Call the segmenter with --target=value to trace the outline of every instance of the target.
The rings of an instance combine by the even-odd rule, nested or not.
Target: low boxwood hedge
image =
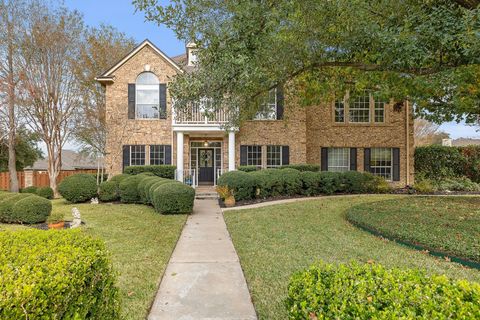
[[[259,170],[260,170],[257,166],[253,165],[242,165],[244,166],[239,166],[238,169],[239,171],[248,172],[253,172]]]
[[[428,276],[424,272],[416,270],[388,269],[376,264],[361,265],[353,262],[347,265],[332,265],[321,263],[315,264],[308,269],[292,276],[288,289],[288,296],[286,303],[288,310],[289,319],[465,319],[480,319],[480,284],[469,282],[465,280],[453,280],[441,275]]]
[[[145,179],[141,180],[137,186],[137,190],[139,197],[139,202],[145,204],[149,204],[150,202],[149,193],[148,195],[149,190],[148,188],[154,183],[163,178],[155,177],[146,177]]]
[[[256,193],[256,182],[253,173],[249,173],[241,171],[232,171],[224,173],[220,176],[217,182],[217,186],[227,186],[232,191],[236,201],[244,200],[248,200],[254,198]]]
[[[67,230],[63,231],[24,230],[13,232],[0,232],[0,319],[119,319],[119,293],[115,285],[115,274],[112,268],[109,257],[103,242],[90,238],[80,231]]]
[[[185,185],[181,183],[165,183],[156,188],[152,197],[153,201],[153,205],[156,211],[163,214],[171,214],[192,213],[193,207],[195,196],[195,191],[192,187]]]
[[[284,165],[279,168],[282,169],[288,168],[292,169],[295,169],[303,172],[306,171],[316,172],[320,171],[320,166],[315,164],[291,164],[289,165]]]
[[[141,203],[138,188],[139,183],[145,179],[151,177],[151,173],[144,173],[136,175],[132,175],[122,180],[119,185],[120,200],[124,203]]]
[[[97,188],[96,179],[90,174],[74,174],[63,179],[58,186],[58,190],[62,197],[68,201],[74,203],[79,203],[88,201],[93,198],[97,196]]]
[[[109,180],[111,181],[107,181],[103,182],[99,185],[98,192],[98,196],[100,201],[105,202],[117,201],[120,199],[119,188],[119,184],[115,181]]]
[[[148,172],[152,173],[156,176],[168,179],[174,179],[175,172],[176,168],[176,166],[168,165],[148,165],[144,166],[130,166],[125,168],[124,173],[127,174],[136,175],[142,173]]]
[[[54,196],[54,192],[52,188],[50,187],[39,187],[36,191],[36,195],[37,195],[44,198],[52,200]]]

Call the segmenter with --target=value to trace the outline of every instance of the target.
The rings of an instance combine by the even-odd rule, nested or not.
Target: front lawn
[[[72,219],[71,210],[74,206],[80,210],[82,218],[86,223],[85,229],[87,233],[104,240],[109,251],[112,255],[113,265],[118,274],[118,285],[121,291],[122,305],[122,319],[132,320],[137,319],[145,319],[155,295],[162,276],[186,219],[187,215],[161,215],[155,212],[153,208],[144,205],[116,204],[101,204],[97,205],[85,204],[78,204],[74,205],[68,204],[63,200],[53,200],[53,212],[63,212],[67,220]],[[0,225],[0,230],[23,228],[21,226],[9,225]]]
[[[422,246],[430,250],[437,251],[476,262],[480,262],[480,197],[415,197],[398,200],[389,200],[376,203],[370,203],[352,207],[346,216],[349,220],[359,225],[378,232],[386,236]]]
[[[389,267],[409,267],[426,269],[430,273],[446,274],[451,277],[480,281],[480,271],[465,268],[457,264],[445,261],[388,241],[382,240],[354,227],[345,220],[346,211],[354,205],[392,199],[403,199],[397,196],[371,196],[337,197],[320,199],[302,202],[251,209],[231,211],[225,213],[226,221],[241,262],[259,319],[286,319],[287,315],[284,303],[287,293],[287,287],[291,274],[307,267],[316,261],[321,260],[330,263],[347,263],[353,259],[362,262],[374,261]]]

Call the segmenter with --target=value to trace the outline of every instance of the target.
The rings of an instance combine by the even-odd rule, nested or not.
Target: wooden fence
[[[31,185],[38,187],[50,186],[50,180],[47,171],[35,171],[27,172],[23,171],[17,173],[20,188],[26,188],[26,175],[32,174]],[[60,183],[65,177],[79,173],[83,173],[96,174],[98,170],[65,170],[61,171],[57,179],[57,183]],[[0,172],[0,189],[5,190],[9,190],[10,185],[9,180],[10,176],[8,172]]]

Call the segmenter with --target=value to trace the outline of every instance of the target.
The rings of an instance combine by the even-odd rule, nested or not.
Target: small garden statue
[[[92,198],[91,200],[91,204],[99,204],[98,198]]]
[[[70,226],[70,228],[76,228],[80,227],[81,223],[81,215],[79,209],[73,206],[72,211],[73,220]]]

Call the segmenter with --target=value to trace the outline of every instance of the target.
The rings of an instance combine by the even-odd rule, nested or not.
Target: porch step
[[[195,198],[198,199],[214,199],[214,200],[219,198],[218,193],[214,192],[196,192]]]

